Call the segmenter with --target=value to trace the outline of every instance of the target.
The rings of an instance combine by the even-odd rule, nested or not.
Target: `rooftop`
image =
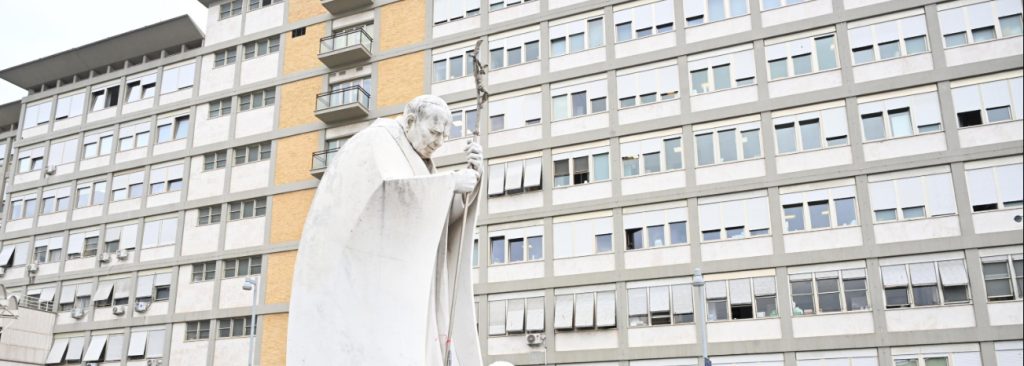
[[[9,68],[0,71],[0,78],[27,90],[55,80],[102,68],[137,57],[169,49],[185,44],[200,42],[204,39],[203,33],[186,14],[177,17],[134,30]]]

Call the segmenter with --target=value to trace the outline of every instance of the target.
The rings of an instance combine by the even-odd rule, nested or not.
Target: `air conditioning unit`
[[[126,309],[125,305],[116,305],[112,307],[112,311],[113,315],[124,315],[126,310]]]
[[[544,334],[528,334],[526,337],[527,346],[528,345],[532,347],[537,347],[542,345],[546,337]]]
[[[72,318],[77,319],[81,319],[85,317],[84,309],[79,307],[75,307],[74,309],[73,307],[71,314]]]
[[[121,260],[127,259],[129,254],[128,250],[126,249],[121,249],[116,251],[116,257]]]
[[[99,261],[103,263],[107,263],[110,262],[111,258],[111,257],[110,253],[104,252],[105,253],[101,253],[99,257]]]
[[[138,312],[142,313],[147,311],[150,305],[150,303],[145,301],[140,301],[142,302],[136,302],[135,309],[136,312]]]
[[[57,167],[55,166],[50,166],[45,170],[46,175],[53,175],[56,173],[57,169]]]
[[[162,364],[162,360],[160,359],[148,359],[147,362],[147,366],[161,366]]]
[[[39,271],[39,264],[37,263],[29,263],[27,266],[27,270],[28,272],[33,274]]]

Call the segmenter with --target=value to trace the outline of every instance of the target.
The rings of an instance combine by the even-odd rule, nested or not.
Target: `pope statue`
[[[437,96],[423,95],[409,102],[398,120],[380,118],[347,141],[328,166],[316,192],[303,231],[295,268],[288,323],[287,365],[419,365],[432,366],[453,365],[476,366],[482,364],[477,334],[470,270],[470,260],[476,216],[476,200],[483,159],[481,147],[473,141],[465,146],[467,168],[451,172],[437,173],[430,157],[446,140],[451,123],[449,106]]]

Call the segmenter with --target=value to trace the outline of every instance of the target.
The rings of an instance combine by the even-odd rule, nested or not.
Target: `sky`
[[[28,62],[185,14],[189,15],[199,28],[205,32],[207,10],[198,0],[0,0],[0,42],[3,46],[0,56],[0,70]],[[23,98],[28,92],[0,79],[0,105]]]

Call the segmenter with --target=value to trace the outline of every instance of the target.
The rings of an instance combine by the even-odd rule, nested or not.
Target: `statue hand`
[[[482,173],[483,159],[482,148],[480,144],[473,141],[469,141],[464,149],[467,157],[467,162],[470,169],[475,170],[478,174]]]
[[[480,174],[476,170],[466,169],[464,170],[458,170],[451,173],[455,179],[455,193],[469,193],[474,190],[479,181]]]

